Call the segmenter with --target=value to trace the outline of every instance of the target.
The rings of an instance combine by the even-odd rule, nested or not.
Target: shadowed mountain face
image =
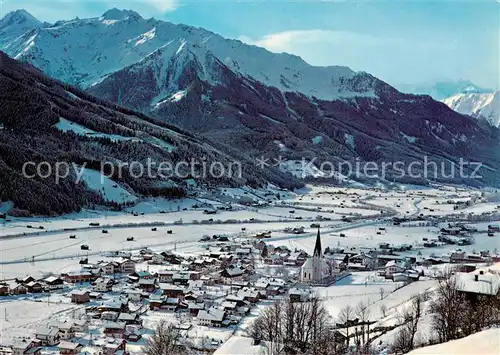
[[[101,162],[107,162],[107,170],[102,170],[134,196],[148,195],[174,197],[184,197],[193,183],[199,186],[264,186],[269,182],[289,188],[301,186],[297,181],[276,170],[266,169],[256,172],[254,163],[245,156],[223,146],[217,147],[204,139],[200,139],[174,126],[96,98],[78,89],[49,78],[28,64],[21,64],[0,52],[0,195],[1,201],[13,201],[17,209],[43,214],[55,214],[73,211],[85,206],[96,204],[107,204],[118,207],[116,202],[104,200],[99,190],[92,190],[83,182],[77,183],[77,170],[69,170],[70,175],[57,182],[55,170],[45,178],[36,174],[35,166],[46,161],[54,170],[57,162],[72,164],[92,170],[101,170]],[[179,162],[201,159],[209,166],[213,162],[220,162],[226,167],[237,161],[241,163],[242,176],[228,174],[218,178],[202,173],[202,166],[198,165],[193,169],[185,167],[179,175],[166,173],[164,178],[141,174],[131,168],[119,170],[118,166],[126,162],[138,162],[147,165],[148,159],[157,163],[165,162],[174,166]],[[25,162],[34,162],[25,171],[30,175],[36,175],[33,179],[22,173]],[[44,168],[43,175],[49,172]]]
[[[11,55],[32,63],[54,77],[79,86],[94,95],[201,134],[221,147],[229,147],[247,156],[258,156],[295,161],[304,158],[318,166],[323,162],[336,163],[340,161],[386,163],[384,175],[389,180],[423,183],[428,180],[473,184],[500,184],[500,137],[497,129],[455,112],[430,97],[404,94],[367,73],[357,73],[345,67],[315,67],[292,55],[271,53],[261,48],[226,39],[202,29],[142,18],[135,12],[112,10],[99,18],[59,22],[51,26],[37,27],[3,46]],[[455,174],[453,179],[440,173],[423,176],[421,166],[414,166],[412,176],[396,174],[390,165],[402,161],[406,166],[415,161],[423,165],[424,159],[446,165],[449,169],[462,158],[468,161],[482,162],[486,167],[480,171],[484,179],[465,179]]]

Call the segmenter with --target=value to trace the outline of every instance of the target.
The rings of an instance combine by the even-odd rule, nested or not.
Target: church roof
[[[318,227],[318,231],[315,246],[313,256],[321,256],[323,255],[322,250],[321,244],[320,231]]]

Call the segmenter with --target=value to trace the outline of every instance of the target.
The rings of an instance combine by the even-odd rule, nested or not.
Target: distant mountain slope
[[[113,167],[115,172],[111,177],[131,194],[137,196],[150,195],[170,197],[180,197],[186,195],[192,182],[198,186],[264,186],[269,182],[286,187],[297,187],[302,185],[291,177],[270,168],[256,171],[254,162],[243,155],[224,147],[216,147],[204,139],[200,139],[173,126],[93,97],[75,88],[49,78],[29,65],[19,63],[0,52],[0,200],[13,201],[16,208],[42,214],[57,214],[71,211],[94,204],[117,204],[105,200],[98,190],[92,190],[82,183],[75,185],[76,177],[75,172],[57,184],[54,171],[46,178],[38,176],[32,180],[22,174],[23,165],[27,162],[48,162],[54,170],[56,162],[74,163],[91,169],[100,170],[102,161],[109,162],[106,173]],[[179,174],[163,171],[166,177],[149,176],[131,168],[118,169],[119,164],[138,162],[147,166],[148,159],[157,163],[170,163],[173,167],[178,162],[198,159],[199,164],[191,170],[190,166],[180,167]],[[242,162],[242,177],[225,175],[218,179],[202,172],[201,159],[210,167],[211,162],[220,162],[226,166],[236,161]],[[33,167],[28,167],[28,172],[34,174]],[[153,173],[159,172],[153,166]]]
[[[460,80],[458,81],[440,81],[432,84],[410,85],[412,84],[404,85],[398,85],[397,88],[403,92],[414,94],[422,94],[429,95],[435,99],[440,101],[460,93],[491,93],[492,90],[479,87],[469,80]]]
[[[7,14],[4,18],[0,20],[0,48],[5,48],[3,47],[9,46],[10,42],[32,30],[43,27],[43,25],[41,22],[24,10],[17,10]]]
[[[470,115],[477,118],[484,118],[492,125],[496,127],[500,127],[500,90],[493,93],[461,93],[443,100],[444,103],[454,110],[463,114]]]
[[[453,111],[430,97],[404,94],[367,73],[355,72],[345,67],[313,67],[294,55],[272,53],[264,49],[227,39],[203,29],[142,18],[135,12],[112,9],[99,18],[62,21],[50,26],[37,27],[8,43],[8,54],[34,64],[56,78],[79,86],[94,95],[201,134],[222,149],[253,157],[265,156],[270,162],[288,160],[281,168],[286,171],[290,164],[314,161],[316,167],[323,163],[330,162],[334,170],[342,161],[355,162],[397,163],[401,161],[408,165],[415,161],[423,163],[426,158],[445,165],[459,162],[461,158],[486,164],[482,180],[468,180],[458,176],[453,179],[443,176],[425,178],[406,175],[400,179],[389,166],[383,169],[386,179],[424,184],[428,179],[459,183],[500,185],[500,145],[499,130]],[[354,173],[357,179],[363,180],[366,176]]]

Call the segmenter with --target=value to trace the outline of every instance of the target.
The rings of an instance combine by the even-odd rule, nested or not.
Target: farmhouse
[[[75,342],[63,341],[61,341],[58,346],[60,354],[71,355],[81,354],[80,353],[83,347],[83,345],[79,343]]]
[[[40,328],[35,334],[36,339],[40,340],[42,345],[53,346],[57,344],[59,340],[59,329],[57,328]]]
[[[81,304],[90,302],[90,292],[87,290],[74,290],[71,294],[71,301],[72,303]]]
[[[225,316],[225,312],[222,310],[214,309],[210,309],[206,311],[204,310],[199,310],[197,318],[200,325],[219,327],[221,327]]]

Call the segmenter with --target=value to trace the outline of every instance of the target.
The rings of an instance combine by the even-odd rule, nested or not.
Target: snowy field
[[[48,322],[52,321],[68,319],[78,308],[74,305],[70,304],[39,302],[31,300],[9,300],[0,302],[0,344],[10,343],[14,337],[18,338],[23,337],[31,338],[37,329],[46,326]]]

